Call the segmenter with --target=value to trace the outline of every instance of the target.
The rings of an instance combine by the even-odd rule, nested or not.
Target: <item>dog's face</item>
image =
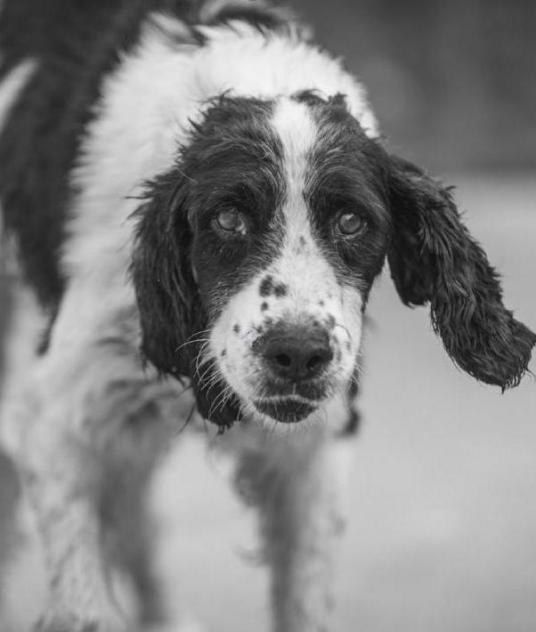
[[[372,280],[381,267],[387,247],[389,219],[380,169],[370,154],[370,142],[340,102],[327,104],[304,95],[270,104],[235,101],[221,102],[209,115],[187,152],[197,164],[189,166],[188,175],[196,181],[190,188],[189,220],[193,236],[191,260],[203,307],[208,316],[207,342],[199,370],[202,376],[208,362],[249,412],[285,422],[301,421],[337,392],[346,389],[354,373],[361,335],[361,317]]]
[[[141,212],[134,269],[146,354],[164,372],[192,377],[201,412],[216,423],[228,424],[241,414],[283,422],[298,422],[326,406],[333,397],[348,393],[356,373],[364,311],[371,286],[388,253],[393,277],[404,302],[418,304],[431,301],[433,321],[455,362],[480,379],[505,386],[519,379],[535,339],[501,304],[500,289],[485,256],[468,235],[447,192],[415,168],[388,156],[377,142],[367,137],[339,95],[325,100],[306,92],[270,102],[226,97],[213,101],[180,153],[176,168],[153,181]],[[471,340],[472,330],[483,322],[502,330],[503,342],[491,339],[480,327],[478,340]],[[514,343],[506,354],[504,335]]]

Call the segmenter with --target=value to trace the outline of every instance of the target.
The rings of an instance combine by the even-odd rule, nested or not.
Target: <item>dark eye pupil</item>
[[[223,230],[231,232],[238,232],[245,233],[245,223],[241,214],[235,209],[231,209],[220,212],[217,219],[219,225]]]
[[[361,217],[354,213],[346,213],[341,215],[339,219],[339,225],[340,231],[344,234],[351,235],[356,233],[360,231],[364,223]]]

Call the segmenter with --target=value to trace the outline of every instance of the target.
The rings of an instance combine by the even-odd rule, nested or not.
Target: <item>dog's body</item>
[[[361,86],[335,60],[308,42],[307,33],[281,10],[246,1],[48,2],[7,0],[0,21],[0,194],[7,236],[12,236],[22,274],[17,299],[42,322],[38,331],[23,318],[12,318],[2,424],[4,442],[17,464],[42,535],[50,583],[50,605],[38,626],[46,632],[114,631],[133,628],[119,618],[110,598],[103,552],[103,524],[119,533],[116,561],[132,575],[140,599],[140,625],[168,625],[150,569],[148,531],[143,515],[143,492],[156,459],[191,416],[194,399],[199,413],[225,431],[222,441],[237,453],[237,487],[260,511],[265,554],[272,571],[274,630],[292,632],[329,629],[331,553],[340,530],[338,451],[355,428],[359,344],[368,291],[388,255],[393,278],[405,304],[431,303],[433,323],[453,360],[477,379],[504,387],[517,384],[527,366],[536,337],[504,308],[496,275],[460,221],[449,193],[413,166],[388,155],[377,140],[377,127]]]

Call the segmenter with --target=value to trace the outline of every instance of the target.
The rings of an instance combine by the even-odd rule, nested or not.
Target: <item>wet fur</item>
[[[150,532],[142,496],[154,465],[174,435],[199,413],[223,433],[217,443],[237,456],[237,490],[259,513],[266,562],[270,565],[274,629],[278,632],[309,632],[329,629],[333,599],[333,555],[343,523],[340,465],[359,420],[357,408],[360,336],[369,292],[387,257],[401,301],[409,305],[430,304],[432,322],[454,362],[476,379],[505,388],[517,385],[527,368],[536,336],[503,306],[498,276],[461,221],[451,192],[418,168],[390,154],[382,144],[362,87],[333,58],[308,43],[305,30],[283,11],[260,2],[188,2],[156,0],[79,3],[7,0],[0,22],[2,56],[0,94],[0,197],[7,234],[15,242],[20,264],[16,298],[25,309],[12,319],[2,406],[2,440],[15,462],[38,524],[47,559],[49,602],[37,629],[46,632],[117,632],[135,624],[121,620],[110,598],[103,541],[115,540],[114,561],[131,574],[140,606],[140,626],[173,630],[150,565]],[[271,328],[290,329],[290,317],[329,338],[337,368],[329,388],[309,387],[318,409],[300,424],[281,424],[269,417],[279,404],[263,400],[265,415],[243,395],[256,388],[262,400],[267,388],[262,379],[262,351]],[[232,247],[220,243],[211,229],[206,209],[231,189],[241,205],[256,209],[258,230],[250,242]],[[365,232],[353,241],[333,233],[337,211],[357,208],[363,214]],[[190,61],[200,59],[201,75],[192,80]],[[153,99],[173,109],[170,117],[154,106]],[[20,317],[24,313],[35,315],[37,326]],[[232,351],[241,361],[227,365]],[[169,61],[179,59],[181,74]]]
[[[393,241],[389,254],[389,262],[393,279],[403,302],[409,305],[421,305],[429,303],[434,330],[439,334],[450,357],[465,371],[480,381],[506,389],[518,385],[528,365],[536,338],[535,334],[514,318],[512,312],[503,306],[499,275],[489,263],[485,252],[471,236],[462,221],[453,199],[453,191],[427,176],[423,171],[400,159],[393,159],[392,164],[391,189],[394,223]]]

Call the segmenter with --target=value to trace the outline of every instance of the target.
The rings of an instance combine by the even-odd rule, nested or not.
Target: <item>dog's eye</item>
[[[366,227],[366,220],[361,215],[350,212],[339,215],[337,226],[340,233],[346,236],[354,236],[364,231]]]
[[[231,234],[238,234],[245,235],[247,231],[247,227],[245,219],[242,213],[240,213],[236,208],[232,208],[221,211],[215,219],[216,227],[221,231]]]

